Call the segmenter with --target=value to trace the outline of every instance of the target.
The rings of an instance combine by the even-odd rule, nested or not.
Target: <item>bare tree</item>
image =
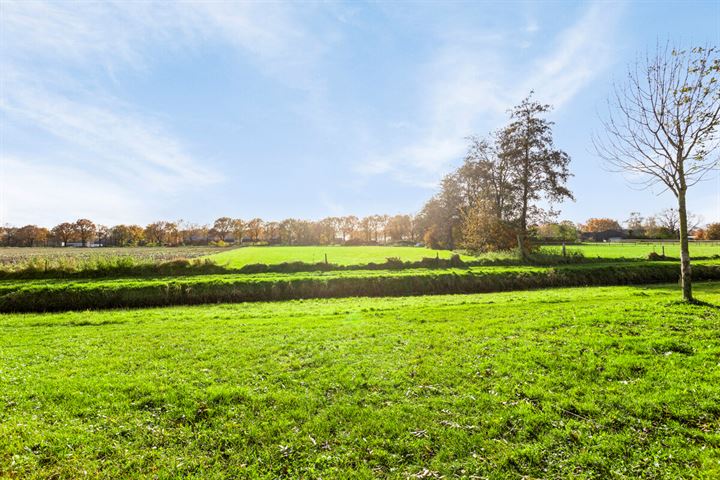
[[[720,160],[714,153],[719,145],[718,126],[720,122],[720,60],[717,47],[697,47],[690,50],[678,50],[668,46],[658,46],[654,55],[649,54],[629,69],[625,84],[615,86],[608,100],[608,115],[603,121],[605,132],[593,138],[598,155],[617,170],[630,174],[645,187],[660,184],[675,195],[678,205],[681,252],[681,280],[684,300],[692,301],[691,270],[688,242],[688,221],[686,195],[689,188],[706,178],[709,172],[720,167]]]
[[[661,227],[666,229],[671,234],[675,237],[678,237],[680,233],[680,215],[678,209],[670,208],[659,212],[656,216],[657,221]],[[687,230],[690,232],[699,227],[702,221],[701,217],[688,211],[687,214]]]

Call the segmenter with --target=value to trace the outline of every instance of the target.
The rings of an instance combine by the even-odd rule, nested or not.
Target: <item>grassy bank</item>
[[[679,274],[678,264],[665,262],[629,262],[605,264],[585,264],[554,267],[477,267],[461,269],[429,270],[308,272],[293,274],[215,275],[145,279],[139,278],[104,280],[58,280],[8,281],[0,283],[0,312],[54,311],[128,307],[132,308],[170,305],[186,305],[223,302],[274,301],[307,298],[331,298],[361,296],[395,296],[490,292],[555,287],[602,285],[626,285],[677,281]],[[697,280],[720,280],[720,265],[716,262],[697,263],[693,268],[693,277]]]
[[[720,311],[717,307],[677,304],[677,286],[607,287],[427,297],[320,300],[139,310],[1,316],[0,325],[0,478],[415,478],[717,478],[720,474]],[[720,305],[720,283],[695,285],[699,299]]]

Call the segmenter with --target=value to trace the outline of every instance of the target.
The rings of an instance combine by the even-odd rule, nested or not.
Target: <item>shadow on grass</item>
[[[703,300],[693,299],[692,301],[688,302],[683,302],[681,303],[689,304],[720,310],[720,305],[715,304],[704,301]]]
[[[695,306],[708,308],[716,310],[720,310],[720,306],[712,303],[701,300],[695,299],[688,301],[679,299],[677,300],[673,300],[664,304],[667,306],[686,306],[690,305]]]

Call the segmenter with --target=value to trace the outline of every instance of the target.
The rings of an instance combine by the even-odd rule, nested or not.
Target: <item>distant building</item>
[[[607,230],[600,232],[585,232],[581,233],[581,240],[591,242],[612,242],[619,241],[628,237],[625,232],[620,230]]]

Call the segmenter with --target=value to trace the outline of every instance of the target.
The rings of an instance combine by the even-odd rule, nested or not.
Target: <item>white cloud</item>
[[[106,180],[83,170],[60,164],[54,165],[45,165],[23,158],[2,156],[0,158],[0,173],[4,182],[0,190],[0,224],[11,222],[17,225],[32,224],[51,226],[62,220],[72,221],[78,218],[88,218],[97,219],[110,224],[129,222],[135,223],[147,215],[142,214],[146,207],[143,200],[131,190],[110,180]]]
[[[460,34],[446,35],[432,60],[425,66],[419,75],[424,88],[422,98],[424,122],[418,130],[417,136],[406,145],[386,153],[369,155],[357,167],[357,171],[367,175],[392,173],[398,180],[422,186],[435,185],[441,174],[463,155],[466,145],[465,137],[474,133],[482,134],[499,126],[506,119],[506,111],[534,89],[539,100],[560,109],[609,64],[612,33],[619,12],[617,7],[604,4],[596,4],[589,7],[580,19],[557,35],[551,51],[528,64],[519,63],[516,48],[524,49],[528,46],[516,41],[517,32],[484,32],[478,35],[465,31]],[[533,35],[540,27],[534,21],[521,29],[527,35]]]
[[[532,68],[532,73],[520,88],[521,93],[534,89],[542,100],[559,108],[569,101],[599,73],[608,67],[611,60],[613,31],[619,13],[618,9],[603,3],[596,3],[573,25],[559,34],[554,43],[553,51],[539,60]]]
[[[150,189],[171,191],[193,185],[203,185],[219,180],[218,176],[200,165],[186,152],[181,143],[163,129],[161,125],[150,117],[133,111],[116,101],[95,96],[77,102],[39,85],[34,85],[29,80],[24,82],[9,82],[8,88],[13,92],[1,101],[0,105],[10,118],[26,122],[52,135],[62,142],[59,151],[82,152],[78,158],[66,160],[67,165],[102,173],[118,182],[126,181],[145,184]]]
[[[70,2],[25,1],[9,0],[4,2],[1,13],[4,55],[17,60],[31,56],[33,62],[42,61],[94,68],[99,65],[111,70],[129,67],[139,69],[147,68],[147,55],[153,46],[162,45],[163,53],[185,53],[205,40],[214,39],[229,43],[271,72],[280,80],[297,81],[323,50],[324,39],[317,38],[318,33],[305,29],[297,19],[298,11],[288,4],[274,4],[271,9],[259,2],[190,1],[186,2],[135,2],[119,1],[74,3]],[[295,78],[287,79],[288,72],[295,73]]]
[[[274,80],[318,94],[318,83],[312,77],[310,67],[322,53],[322,42],[315,33],[302,28],[291,5],[275,4],[271,10],[255,2],[86,2],[4,1],[0,10],[0,107],[5,125],[36,130],[46,142],[53,138],[53,151],[40,158],[5,140],[0,147],[5,173],[0,180],[0,207],[7,222],[38,222],[40,218],[63,218],[90,205],[83,199],[104,198],[87,213],[103,220],[129,217],[144,198],[146,206],[157,192],[172,194],[222,180],[222,176],[190,152],[192,148],[176,136],[163,120],[152,112],[125,103],[98,87],[121,71],[128,70],[141,74],[152,66],[153,55],[186,54],[208,40],[228,44]]]

